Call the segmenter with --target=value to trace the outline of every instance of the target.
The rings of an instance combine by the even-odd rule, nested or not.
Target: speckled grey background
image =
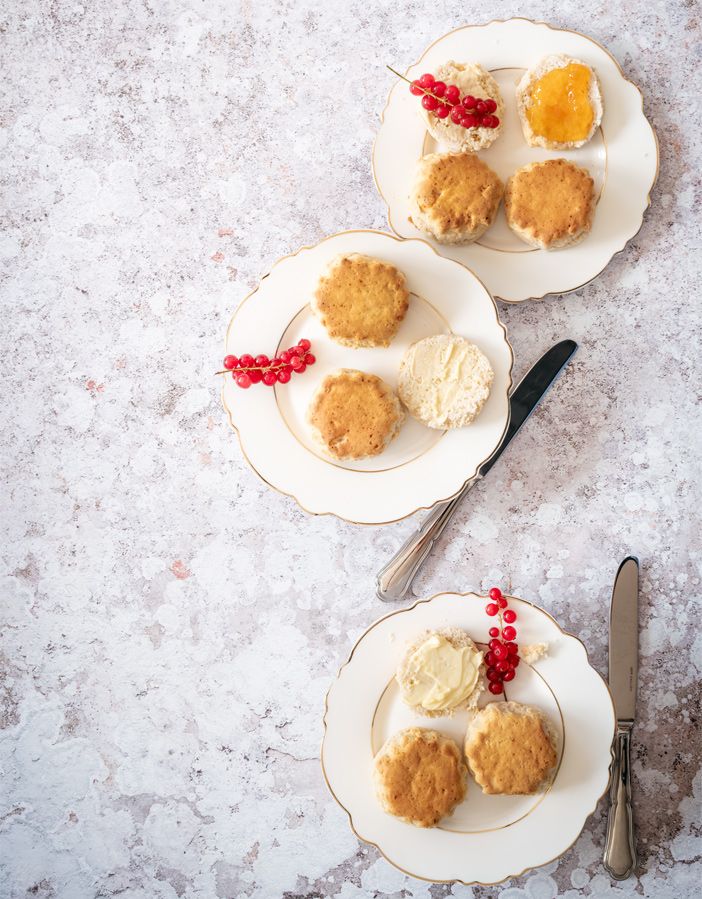
[[[2,590],[0,761],[0,894],[4,897],[337,897],[494,897],[505,899],[636,895],[670,899],[698,896],[700,869],[699,685],[702,643],[696,629],[700,585],[699,462],[694,428],[699,377],[699,175],[700,9],[695,2],[461,4],[430,0],[303,3],[6,0],[0,17],[3,90],[1,142],[3,299]],[[661,136],[661,176],[641,232],[595,283],[566,298],[502,309],[521,372],[555,339],[570,336],[582,343],[577,360],[489,478],[471,494],[415,586],[418,595],[499,583],[547,608],[586,642],[600,671],[606,670],[606,614],[612,578],[621,556],[635,551],[643,562],[640,711],[634,766],[641,871],[638,879],[612,886],[600,864],[604,827],[602,804],[563,859],[500,888],[434,886],[404,877],[354,837],[324,786],[318,762],[323,694],[354,639],[384,609],[373,596],[373,574],[417,522],[361,530],[328,517],[311,519],[251,474],[225,421],[212,373],[221,358],[224,329],[236,305],[278,257],[344,227],[386,227],[368,158],[389,83],[383,63],[409,64],[433,38],[458,25],[516,13],[584,31],[608,46],[644,93],[646,112]]]

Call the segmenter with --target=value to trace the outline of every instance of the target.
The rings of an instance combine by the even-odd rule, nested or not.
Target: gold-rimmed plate
[[[420,726],[436,729],[462,745],[469,718],[467,711],[446,718],[421,718],[403,705],[393,675],[404,648],[426,629],[461,627],[477,642],[486,641],[490,621],[484,613],[485,598],[472,594],[443,593],[381,618],[362,635],[327,694],[322,760],[325,779],[334,797],[348,815],[357,837],[376,846],[390,863],[413,876],[434,882],[496,883],[552,861],[572,845],[607,787],[616,715],[605,680],[590,666],[582,641],[563,631],[553,618],[532,603],[512,597],[509,605],[518,613],[519,644],[548,643],[548,655],[530,665],[523,662],[506,691],[507,699],[537,706],[547,714],[558,736],[558,763],[554,779],[546,792],[533,796],[486,796],[470,777],[466,798],[437,828],[421,829],[400,821],[384,812],[377,800],[373,782],[373,757],[387,738],[405,727]],[[485,693],[481,704],[502,700]]]
[[[537,250],[528,246],[508,229],[502,205],[495,223],[477,243],[465,245],[442,245],[426,237],[443,254],[471,267],[497,298],[510,303],[573,291],[592,280],[640,229],[658,171],[658,148],[655,133],[644,115],[640,90],[625,78],[618,63],[605,48],[584,35],[519,18],[460,28],[435,41],[406,73],[410,79],[449,60],[477,62],[493,72],[506,105],[502,135],[479,156],[505,181],[518,167],[549,158],[566,158],[591,171],[598,200],[592,232],[579,245],[556,251]],[[600,81],[604,103],[603,122],[591,141],[581,148],[561,152],[529,147],[524,140],[517,112],[515,89],[525,70],[545,55],[561,53],[580,59],[593,67]],[[399,81],[392,87],[373,149],[372,162],[375,183],[388,208],[388,221],[392,230],[401,237],[425,236],[410,221],[409,197],[418,160],[425,155],[446,150],[431,138],[419,113],[418,99],[410,94],[406,83]]]
[[[495,304],[485,286],[464,266],[440,256],[423,240],[404,241],[378,231],[346,231],[280,260],[236,311],[227,332],[226,353],[281,351],[304,337],[312,341],[316,364],[287,384],[269,388],[261,384],[243,391],[226,375],[221,396],[231,424],[238,432],[243,452],[254,470],[272,487],[295,498],[304,510],[316,514],[333,514],[353,523],[382,524],[397,520],[456,494],[497,447],[507,428],[513,354]],[[452,332],[466,337],[481,347],[496,373],[489,399],[473,425],[447,432],[429,429],[408,416],[400,432],[380,456],[354,462],[337,462],[326,457],[313,440],[305,417],[314,392],[325,375],[338,368],[355,368],[378,375],[395,389],[401,357],[414,341],[433,334]],[[408,312],[390,347],[353,349],[332,342],[309,307],[319,278],[335,255],[360,253],[389,261],[405,274],[411,295]]]

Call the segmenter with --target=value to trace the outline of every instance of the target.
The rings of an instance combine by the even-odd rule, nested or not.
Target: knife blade
[[[633,823],[630,760],[631,733],[635,719],[638,672],[638,597],[639,563],[635,557],[629,555],[620,565],[614,583],[610,612],[609,655],[609,684],[615,708],[617,724],[613,750],[613,760],[610,787],[610,803],[605,850],[603,859],[605,868],[615,880],[626,880],[634,871],[636,864],[636,854]]]
[[[563,340],[551,347],[532,367],[525,375],[510,396],[510,422],[503,438],[495,451],[480,467],[475,477],[466,484],[457,496],[450,500],[438,503],[426,517],[418,529],[405,542],[387,565],[382,568],[376,577],[376,594],[383,602],[400,600],[408,591],[414,578],[462,500],[472,487],[487,474],[528,418],[577,349],[577,343],[572,340]]]

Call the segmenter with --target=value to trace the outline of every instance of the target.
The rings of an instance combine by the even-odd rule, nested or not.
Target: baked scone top
[[[555,159],[542,162],[532,163],[516,171],[508,182],[505,198],[505,207],[510,225],[526,232],[530,237],[547,246],[566,240],[571,236],[575,238],[590,227],[595,205],[594,181],[587,171],[564,159]]]
[[[472,232],[485,229],[491,224],[503,193],[503,186],[498,176],[473,153],[456,153],[452,154],[432,154],[421,160],[415,191],[415,200],[420,211],[430,218],[435,234],[444,234],[457,231]]]
[[[464,798],[466,790],[466,771],[459,748],[454,741],[432,730],[417,728],[409,728],[397,734],[385,745],[376,758],[376,776],[381,802],[389,813],[422,827],[434,826]]]
[[[320,280],[313,302],[313,308],[331,338],[341,343],[353,346],[387,346],[394,336],[407,311],[409,298],[404,275],[391,264],[378,259],[357,254],[337,258]]]
[[[528,795],[537,792],[544,784],[557,761],[556,751],[542,713],[537,709],[514,702],[493,702],[477,713],[470,726],[466,737],[465,752],[470,768],[477,782],[486,794]]]
[[[328,375],[321,383],[312,401],[307,417],[315,431],[317,437],[329,454],[338,459],[358,459],[379,454],[395,435],[404,417],[399,401],[391,389],[382,379],[375,375],[351,369],[341,369]]]

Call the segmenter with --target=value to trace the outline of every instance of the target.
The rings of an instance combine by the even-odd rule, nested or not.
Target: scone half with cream
[[[385,812],[418,827],[433,827],[450,814],[466,795],[467,770],[459,747],[453,740],[434,730],[412,727],[399,732],[388,739],[374,759],[374,776],[378,798]]]
[[[504,117],[504,104],[497,82],[489,72],[477,63],[460,63],[452,60],[445,63],[432,72],[436,80],[457,86],[462,97],[471,96],[483,100],[492,99],[496,105],[495,114],[500,121],[496,128],[481,127],[467,128],[453,122],[450,116],[442,119],[420,106],[419,110],[429,132],[433,138],[451,150],[474,152],[489,147],[502,133],[502,124]]]
[[[536,146],[554,150],[578,148],[587,143],[593,136],[602,121],[603,104],[599,81],[593,69],[582,61],[560,54],[553,54],[545,57],[525,73],[517,86],[516,95],[518,111],[525,139],[529,146]]]
[[[514,795],[532,795],[543,791],[551,782],[558,760],[556,731],[546,715],[539,708],[515,702],[490,702],[474,715],[468,727],[464,748],[470,770],[485,794]]]
[[[443,244],[459,244],[475,241],[484,234],[493,223],[505,188],[500,179],[493,170],[473,153],[428,154],[418,162],[414,186],[410,196],[411,220],[416,227]]]
[[[398,433],[405,417],[401,404],[391,387],[378,376],[354,369],[338,369],[325,377],[317,388],[308,410],[308,422],[316,442],[325,454],[336,460],[356,460],[380,454]]]
[[[397,668],[396,679],[400,689],[402,700],[419,715],[429,717],[452,716],[456,711],[476,708],[482,688],[483,653],[463,629],[453,627],[428,631],[419,636],[406,650]]]
[[[386,347],[392,341],[408,309],[409,295],[404,274],[392,264],[376,258],[354,253],[334,258],[320,279],[311,304],[313,310],[332,340],[349,347]]]
[[[550,250],[566,248],[577,244],[588,235],[592,227],[596,205],[594,182],[588,171],[565,159],[560,158],[531,163],[515,171],[508,181],[505,194],[505,210],[508,226],[524,242],[536,248]]]
[[[412,416],[430,428],[442,430],[467,426],[478,416],[488,399],[494,378],[494,372],[486,356],[473,344],[462,336],[441,334],[422,339],[410,346],[401,362],[398,383],[398,391],[400,398]]]

